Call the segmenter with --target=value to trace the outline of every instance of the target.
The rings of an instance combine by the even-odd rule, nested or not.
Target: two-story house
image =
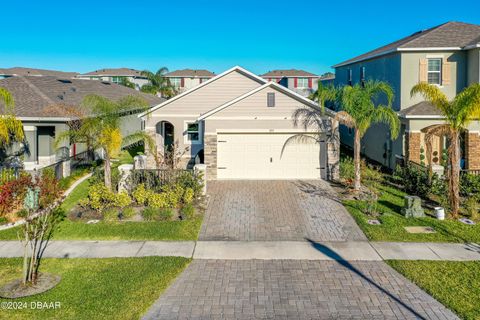
[[[269,71],[261,75],[260,76],[268,81],[272,81],[277,83],[305,97],[307,97],[318,89],[319,76],[315,74],[302,70],[292,69],[287,70],[277,70]]]
[[[351,85],[371,79],[389,82],[395,92],[393,107],[398,113],[402,124],[399,139],[392,140],[385,125],[375,125],[365,135],[362,142],[362,153],[368,157],[392,168],[396,165],[396,159],[403,158],[419,163],[426,162],[424,134],[420,131],[431,125],[443,123],[441,113],[432,105],[424,101],[420,95],[411,97],[410,92],[415,83],[425,82],[438,86],[451,100],[468,85],[479,82],[480,68],[480,25],[476,25],[458,22],[449,22],[429,29],[420,31],[394,42],[335,65],[335,85]],[[461,167],[468,169],[480,169],[480,121],[472,121],[462,138],[462,156]],[[440,165],[448,143],[445,138],[435,138],[433,145],[433,165]],[[353,146],[353,131],[342,126],[341,131],[342,143]]]
[[[129,81],[135,85],[135,89],[138,90],[144,85],[149,83],[148,78],[143,75],[141,71],[133,69],[127,68],[115,68],[113,69],[102,69],[82,74],[76,76],[77,79],[92,80],[96,80],[112,82],[120,85],[125,77]]]
[[[178,93],[182,93],[207,81],[216,75],[208,70],[198,69],[183,69],[181,70],[176,70],[165,74],[164,77],[169,79],[170,83],[175,87]]]

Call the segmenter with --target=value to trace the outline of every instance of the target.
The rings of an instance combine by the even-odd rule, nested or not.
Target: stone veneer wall
[[[209,180],[216,180],[217,176],[217,135],[204,135],[204,162],[207,166],[206,171],[208,181]]]
[[[406,136],[406,146],[407,160],[410,161],[417,163],[420,163],[420,159],[421,139],[421,133],[419,132],[409,132]]]
[[[466,149],[465,147],[466,155],[466,163],[467,169],[474,170],[480,170],[480,134],[476,132],[468,132],[466,135],[465,143]]]

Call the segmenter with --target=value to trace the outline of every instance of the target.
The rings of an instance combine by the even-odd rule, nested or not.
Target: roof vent
[[[64,98],[63,94],[60,94],[56,96],[61,100],[64,100]]]
[[[267,93],[267,107],[275,107],[275,94],[274,92],[271,92]]]

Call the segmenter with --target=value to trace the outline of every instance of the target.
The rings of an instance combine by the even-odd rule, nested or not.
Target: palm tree
[[[177,91],[175,87],[170,83],[169,79],[164,76],[169,70],[165,67],[161,67],[156,73],[146,70],[140,73],[148,79],[150,83],[146,84],[141,87],[141,91],[146,93],[155,94],[155,95],[159,94],[163,97],[170,98],[176,95]]]
[[[126,77],[122,77],[120,80],[119,84],[129,88],[135,89],[135,84],[132,82]]]
[[[466,130],[469,123],[474,119],[480,118],[480,84],[473,84],[466,88],[456,96],[453,100],[449,100],[447,97],[437,86],[425,83],[420,83],[411,88],[411,95],[412,97],[418,94],[422,95],[425,100],[429,102],[441,112],[445,119],[445,124],[433,126],[426,133],[442,136],[445,135],[449,141],[448,156],[449,171],[447,176],[448,180],[449,198],[451,213],[454,218],[458,217],[460,202],[459,190],[460,176],[460,136],[462,132]]]
[[[111,159],[117,155],[121,148],[142,141],[147,144],[150,150],[156,150],[156,145],[153,139],[146,133],[142,131],[135,132],[127,136],[123,136],[120,129],[126,113],[134,111],[143,111],[148,108],[148,104],[141,98],[137,96],[127,96],[115,102],[101,96],[95,95],[87,95],[82,102],[82,108],[86,109],[85,114],[90,115],[80,120],[80,124],[77,129],[76,127],[64,132],[57,137],[56,142],[57,143],[68,138],[72,142],[88,142],[93,150],[102,149],[104,156],[104,180],[105,186],[111,189]]]
[[[0,87],[0,100],[4,105],[4,109],[0,117],[0,149],[3,149],[9,146],[14,142],[23,141],[25,137],[24,134],[22,122],[15,117],[14,110],[14,101],[13,97],[7,89]]]
[[[339,99],[341,110],[337,113],[336,118],[339,122],[350,128],[354,128],[354,165],[355,171],[354,186],[354,190],[357,191],[361,188],[361,159],[360,155],[361,145],[361,139],[373,123],[383,123],[389,126],[392,139],[396,139],[399,133],[400,127],[400,122],[396,113],[391,107],[394,95],[392,87],[388,83],[369,80],[362,85],[357,83],[353,86],[345,86],[340,89],[339,95]],[[377,102],[381,97],[386,98],[387,105],[378,104]]]

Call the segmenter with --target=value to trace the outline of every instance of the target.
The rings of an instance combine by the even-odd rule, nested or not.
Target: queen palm
[[[13,97],[7,89],[0,87],[0,100],[4,105],[4,109],[0,115],[0,149],[3,149],[9,146],[14,142],[24,141],[24,134],[22,122],[15,117],[14,110],[14,101]]]
[[[123,136],[120,128],[124,119],[125,114],[134,111],[143,111],[148,108],[148,104],[141,98],[137,96],[127,96],[117,101],[113,101],[98,95],[87,95],[82,102],[82,107],[88,116],[82,119],[78,128],[73,128],[60,134],[56,140],[57,145],[61,141],[68,139],[73,142],[79,142],[84,143],[88,140],[92,148],[95,150],[99,149],[103,151],[104,159],[104,184],[111,190],[111,159],[116,156],[123,147],[142,141],[148,145],[149,150],[155,150],[156,146],[154,141],[149,135],[142,131],[135,132],[126,136]]]
[[[412,97],[418,94],[422,95],[425,100],[429,102],[441,112],[445,119],[445,124],[432,126],[424,132],[430,135],[446,136],[449,142],[449,146],[447,151],[448,155],[449,172],[447,176],[448,180],[449,199],[451,212],[453,217],[457,217],[459,212],[460,198],[459,194],[460,172],[460,138],[461,132],[466,130],[469,124],[472,120],[480,118],[480,84],[473,84],[466,88],[451,101],[447,97],[437,86],[425,83],[420,83],[411,88],[411,95]]]
[[[354,128],[354,169],[355,173],[354,182],[354,190],[359,191],[361,184],[361,159],[360,155],[361,145],[361,139],[373,123],[383,123],[389,126],[390,133],[393,140],[399,135],[400,122],[396,113],[391,107],[394,95],[393,90],[389,84],[384,82],[371,80],[362,84],[356,84],[353,86],[345,86],[339,89],[339,101],[341,110],[337,113],[336,118],[339,122],[350,128]],[[376,102],[383,98],[387,103],[385,106]]]
[[[141,87],[141,91],[147,93],[156,94],[160,93],[162,97],[168,98],[172,97],[177,94],[175,87],[170,83],[169,79],[165,77],[165,74],[168,73],[168,68],[162,66],[158,71],[154,73],[150,71],[146,70],[140,73],[148,79],[150,83],[146,84]]]

